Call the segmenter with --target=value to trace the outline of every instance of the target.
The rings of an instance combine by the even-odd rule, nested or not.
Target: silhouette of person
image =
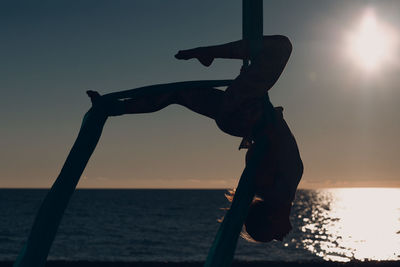
[[[249,148],[246,157],[246,163],[252,158],[253,152],[260,139],[267,141],[267,149],[263,152],[261,164],[256,168],[255,183],[256,195],[249,209],[245,224],[244,236],[251,240],[266,242],[276,239],[281,240],[292,228],[289,219],[290,211],[297,187],[303,172],[303,166],[295,139],[284,119],[282,107],[273,107],[267,93],[279,78],[286,65],[292,50],[291,42],[287,37],[279,35],[263,36],[262,49],[251,62],[225,91],[214,88],[197,88],[161,90],[137,89],[137,97],[121,100],[103,100],[97,91],[87,91],[94,108],[102,109],[109,116],[155,112],[171,104],[179,104],[195,112],[215,120],[219,128],[225,133],[244,138],[239,148]],[[245,41],[242,40],[226,44],[182,50],[175,55],[176,59],[185,60],[197,58],[203,66],[210,66],[215,58],[240,59],[248,59],[250,54],[249,44]],[[234,191],[228,198],[232,199]]]

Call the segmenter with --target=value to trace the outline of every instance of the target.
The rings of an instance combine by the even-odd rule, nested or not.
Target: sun
[[[352,59],[353,62],[364,70],[368,72],[376,71],[382,68],[386,64],[392,62],[396,56],[396,50],[397,36],[394,30],[388,25],[378,20],[377,16],[372,8],[368,8],[363,14],[361,19],[355,29],[347,34],[347,56]]]

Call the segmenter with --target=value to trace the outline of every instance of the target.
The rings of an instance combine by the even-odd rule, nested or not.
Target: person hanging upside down
[[[219,128],[227,134],[244,138],[239,148],[247,148],[246,163],[253,157],[255,148],[262,140],[267,142],[266,148],[263,152],[262,161],[256,169],[256,174],[254,178],[256,193],[248,211],[247,217],[244,224],[244,236],[248,239],[263,242],[268,242],[272,240],[281,240],[292,228],[289,218],[290,211],[297,187],[303,173],[303,165],[295,139],[283,117],[283,107],[273,107],[268,96],[268,91],[277,81],[285,67],[292,51],[292,46],[290,41],[287,37],[279,35],[264,36],[262,48],[248,67],[242,70],[240,74],[228,88],[224,91],[214,88],[206,87],[163,90],[157,89],[137,89],[137,97],[122,100],[102,101],[101,95],[95,91],[87,91],[94,107],[98,107],[106,112],[108,116],[116,116],[127,114],[148,113],[158,111],[172,104],[178,104],[214,120]],[[206,67],[210,66],[215,58],[238,59],[249,59],[250,51],[249,44],[241,40],[221,45],[202,47],[180,51],[174,56],[181,60],[197,59]],[[232,199],[232,195],[227,197]]]

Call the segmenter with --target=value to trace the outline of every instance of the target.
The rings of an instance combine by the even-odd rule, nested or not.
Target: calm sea
[[[74,195],[65,214],[49,256],[51,260],[144,261],[204,261],[219,225],[217,221],[225,213],[221,208],[228,206],[223,190],[77,190]],[[400,260],[400,189],[355,189],[299,190],[291,216],[293,231],[281,242],[273,242],[266,244],[250,243],[241,239],[238,244],[235,257],[242,260],[269,260],[278,261],[323,260],[346,261],[351,259]],[[2,189],[0,195],[0,260],[14,260],[27,237],[36,212],[47,190],[18,190]]]

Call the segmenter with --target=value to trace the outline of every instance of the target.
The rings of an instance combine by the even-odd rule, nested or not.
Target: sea
[[[224,195],[227,190],[160,190],[146,189],[124,190],[81,190],[75,192],[66,211],[49,255],[49,260],[59,260],[76,261],[80,260],[97,261],[170,261],[175,262],[204,261],[220,224],[218,220],[222,218],[229,204]],[[298,190],[291,214],[292,231],[282,242],[276,241],[268,243],[253,243],[240,238],[235,254],[235,260],[254,261],[322,261],[327,260],[344,262],[352,260],[400,260],[400,189],[380,188],[343,188],[339,189]],[[38,209],[47,192],[45,189],[0,189],[0,261],[14,261],[26,240]]]

